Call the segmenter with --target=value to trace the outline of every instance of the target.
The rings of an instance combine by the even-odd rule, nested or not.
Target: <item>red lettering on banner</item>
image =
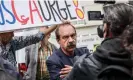
[[[25,17],[24,15],[20,15],[22,16],[19,18],[17,13],[15,9],[14,2],[14,0],[11,0],[11,4],[12,10],[14,14],[14,15],[17,20],[18,21],[23,25],[27,24],[27,23],[29,19],[29,17]]]
[[[35,7],[35,9],[32,9],[31,2],[31,0],[29,0],[29,7],[30,11],[31,23],[34,24],[33,19],[33,12],[37,12],[38,15],[42,22],[43,22],[43,20],[40,14],[38,9],[34,0],[32,1]]]

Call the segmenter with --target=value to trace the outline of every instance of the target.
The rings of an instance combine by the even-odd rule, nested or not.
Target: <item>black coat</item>
[[[132,69],[131,53],[126,50],[125,49],[122,45],[121,40],[117,38],[111,38],[113,39],[108,39],[104,40],[100,46],[98,47],[97,48],[95,52],[91,55],[84,55],[80,57],[80,58],[75,64],[72,70],[69,74],[65,79],[66,80],[99,80],[98,78],[98,74],[104,69],[106,69],[106,67],[111,66],[110,69],[112,69],[111,75],[110,78],[105,74],[102,76],[105,76],[106,79],[103,80],[130,80],[128,79],[131,75],[132,70],[131,67]],[[128,76],[126,76],[120,73],[124,72],[123,71],[127,72]],[[118,73],[119,72],[113,72],[114,68],[115,69],[122,71]],[[113,68],[112,66],[113,64]],[[114,66],[115,64],[115,68]]]

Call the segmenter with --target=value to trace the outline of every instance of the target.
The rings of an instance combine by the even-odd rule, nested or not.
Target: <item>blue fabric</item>
[[[60,80],[59,76],[60,76],[59,72],[60,72],[63,67],[64,69],[64,65],[68,65],[73,66],[73,65],[77,58],[82,55],[88,53],[86,54],[90,54],[89,51],[83,48],[76,48],[74,51],[73,61],[75,61],[73,62],[71,61],[69,56],[66,56],[61,49],[59,49],[49,57],[47,61],[46,60],[47,65],[50,75],[50,80]]]

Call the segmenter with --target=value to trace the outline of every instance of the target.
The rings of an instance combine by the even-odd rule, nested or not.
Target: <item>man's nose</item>
[[[69,40],[69,42],[73,42],[74,40],[70,35]]]

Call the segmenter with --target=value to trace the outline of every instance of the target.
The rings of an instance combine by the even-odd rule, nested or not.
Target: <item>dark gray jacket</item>
[[[129,51],[125,50],[125,49],[122,45],[121,40],[117,38],[111,38],[113,39],[108,39],[104,40],[100,46],[98,47],[97,48],[95,52],[91,55],[84,55],[81,57],[80,58],[75,64],[72,70],[69,74],[65,79],[66,80],[103,80],[103,79],[100,79],[101,76],[104,76],[104,79],[105,80],[129,80],[130,77],[131,79],[132,68],[132,64],[131,55]],[[110,68],[110,72],[112,73],[108,76],[106,74],[102,75],[99,75],[103,69],[108,69],[106,68]],[[113,72],[113,70],[117,70],[121,72],[114,71],[116,72]],[[121,73],[125,73],[126,75],[121,74]]]

